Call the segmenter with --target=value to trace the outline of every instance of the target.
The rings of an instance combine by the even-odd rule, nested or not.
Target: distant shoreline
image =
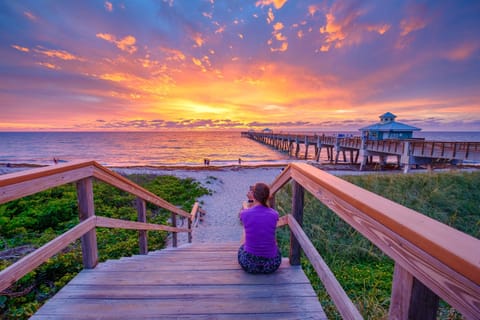
[[[171,172],[184,171],[189,172],[222,171],[229,171],[233,172],[241,170],[268,169],[284,168],[290,163],[295,161],[287,161],[289,162],[267,163],[260,164],[210,165],[206,166],[202,165],[188,166],[190,165],[162,165],[158,166],[146,165],[116,166],[104,166],[112,171],[130,174],[163,174],[163,172]],[[305,162],[315,167],[323,170],[335,175],[350,175],[371,174],[402,173],[401,169],[388,166],[381,170],[375,168],[371,168],[363,171],[359,171],[359,165],[345,164],[328,164],[309,161],[299,161]],[[0,163],[0,175],[49,166],[45,165],[25,163]],[[440,167],[434,167],[433,172],[456,171],[456,170],[469,171],[480,170],[480,165],[444,165]],[[413,173],[429,172],[424,168],[420,168],[409,171]]]

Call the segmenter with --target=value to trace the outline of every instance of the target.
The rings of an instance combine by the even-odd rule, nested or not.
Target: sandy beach
[[[207,167],[143,167],[109,168],[121,174],[140,174],[171,175],[181,178],[192,178],[199,182],[205,187],[212,191],[212,195],[206,195],[198,199],[206,213],[203,219],[193,231],[193,242],[240,241],[242,233],[242,229],[238,219],[238,214],[249,187],[257,182],[271,183],[287,164],[274,166],[257,166],[251,167],[247,166]],[[377,171],[359,171],[350,166],[340,166],[328,165],[321,168],[335,176],[366,174],[402,174],[401,170]],[[15,172],[30,168],[23,166],[0,166],[0,174]],[[187,243],[186,233],[178,236],[178,245]],[[415,172],[426,172],[426,170],[415,170]]]
[[[269,184],[281,173],[283,166],[279,167],[239,167],[203,169],[201,170],[173,170],[141,168],[117,168],[113,170],[123,174],[147,174],[172,175],[181,178],[192,178],[199,182],[205,187],[211,190],[214,194],[204,196],[198,199],[206,213],[203,219],[193,231],[193,241],[198,243],[211,242],[239,242],[242,234],[242,228],[238,219],[238,215],[243,201],[246,200],[246,195],[249,186],[258,182],[264,182]],[[187,243],[186,235],[178,235],[178,246]]]

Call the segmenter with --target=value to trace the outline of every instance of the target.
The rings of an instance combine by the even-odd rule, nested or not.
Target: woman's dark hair
[[[254,198],[258,201],[264,206],[268,206],[267,202],[269,198],[270,194],[270,191],[269,186],[264,183],[256,183],[254,187],[253,194]]]

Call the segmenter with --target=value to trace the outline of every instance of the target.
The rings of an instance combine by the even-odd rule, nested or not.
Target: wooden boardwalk
[[[316,295],[300,266],[291,266],[285,257],[278,271],[270,275],[253,275],[245,273],[238,265],[236,256],[238,243],[225,243],[223,244],[194,244],[152,252],[148,254],[108,261],[100,264],[94,269],[84,270],[40,309],[31,319],[219,319],[327,319]]]

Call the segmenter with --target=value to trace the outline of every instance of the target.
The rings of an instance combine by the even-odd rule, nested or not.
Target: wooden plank
[[[95,228],[95,217],[90,217],[65,233],[51,241],[35,251],[24,257],[0,272],[0,291],[2,291],[10,286],[26,274],[33,270],[51,257],[59,252],[66,247],[72,242],[78,239],[87,232]]]
[[[479,285],[466,278],[405,239],[355,207],[339,198],[325,189],[321,189],[316,191],[317,198],[325,204],[344,220],[370,240],[386,254],[392,258],[416,278],[420,280],[438,295],[466,316],[472,316],[476,314],[480,314],[480,289]],[[312,187],[308,181],[304,181],[307,189],[312,191]]]
[[[292,215],[287,220],[294,219],[297,224],[301,227],[303,223],[304,194],[304,188],[297,182],[293,180],[292,203]],[[289,253],[290,263],[293,265],[300,265],[301,255],[301,246],[295,235],[292,231],[291,225],[289,225],[291,230],[290,235],[290,249]]]
[[[186,319],[204,320],[219,319],[228,320],[261,319],[290,320],[294,319],[309,320],[322,320],[327,318],[318,314],[317,312],[299,312],[297,313],[269,313],[271,314],[264,313],[260,315],[258,314],[251,314],[247,315],[243,314],[218,314],[214,315],[208,314],[182,315],[161,315],[161,319],[173,319],[177,320]],[[39,315],[29,319],[44,320],[65,320],[65,316],[50,315],[46,316]],[[91,320],[93,315],[82,315],[76,314],[74,315],[69,315],[68,320]],[[114,315],[110,317],[102,317],[103,320],[121,320],[119,319],[132,320],[129,316]],[[158,320],[160,318],[156,316],[143,316],[142,319]]]
[[[152,271],[185,270],[197,271],[198,270],[240,270],[240,267],[236,258],[235,259],[218,257],[216,260],[192,259],[188,260],[176,259],[143,259],[141,260],[134,258],[130,260],[108,261],[104,263],[100,263],[94,270],[107,271]],[[288,258],[284,258],[279,268],[290,268]],[[212,261],[216,263],[208,263]]]
[[[94,206],[93,189],[92,178],[87,178],[77,181],[77,194],[79,213],[79,220],[82,222],[95,216]],[[82,257],[84,268],[94,268],[98,262],[98,254],[96,233],[96,229],[94,227],[93,229],[84,234],[81,238],[82,253]]]
[[[190,214],[168,202],[149,191],[139,186],[133,182],[124,177],[119,174],[105,168],[97,164],[95,164],[93,175],[96,178],[114,186],[129,193],[141,198],[151,203],[175,213],[188,218]]]
[[[118,267],[126,264],[146,266],[143,270],[117,271],[107,268],[101,271],[102,265],[93,270],[84,270],[38,311],[31,319],[89,319],[93,318],[110,319],[182,319],[186,318],[205,319],[219,318],[224,319],[327,319],[316,295],[301,268],[289,266],[286,259],[279,270],[269,275],[254,275],[244,272],[237,263],[234,270],[220,262],[218,257],[230,263],[235,262],[238,243],[217,246],[220,250],[216,254],[213,250],[216,245],[195,245],[161,251],[162,254],[136,256],[119,261],[110,261]],[[176,255],[189,258],[193,254],[196,258],[203,253],[209,258],[197,260],[197,264],[213,270],[197,270],[193,258],[184,270],[177,267],[183,265],[183,261],[177,258],[177,263],[172,264],[161,262]],[[170,270],[158,270],[168,265]],[[225,269],[215,269],[222,265]]]
[[[302,314],[303,312],[318,313],[318,319],[326,319],[316,297],[302,297],[302,303],[298,303],[290,297],[280,297],[275,299],[275,303],[271,303],[272,299],[268,298],[240,299],[232,299],[228,297],[219,297],[215,299],[196,297],[194,301],[190,299],[176,299],[174,304],[171,299],[107,299],[103,300],[81,299],[75,299],[75,304],[70,304],[62,299],[57,299],[57,303],[45,304],[37,314],[47,316],[52,314],[70,319],[70,316],[79,314],[88,315],[96,319],[101,313],[101,319],[110,318],[137,319],[147,317],[155,317],[159,319],[169,316],[189,315],[193,318],[198,314],[203,315],[220,316],[224,314],[241,314],[246,318],[261,318],[263,314]],[[36,319],[35,315],[30,319]]]
[[[397,263],[396,262],[394,269],[392,284],[391,300],[388,319],[405,320],[409,320],[408,315],[412,293],[413,279],[414,279],[412,275]]]
[[[301,182],[303,186],[315,196],[319,197],[324,190],[329,192],[335,197],[340,199],[364,214],[372,218],[425,251],[461,274],[472,280],[476,283],[480,284],[480,240],[459,231],[417,212],[352,184],[346,181],[303,163],[292,163],[292,177],[296,180]],[[335,200],[332,198],[327,201]]]
[[[200,270],[193,273],[189,271],[180,270],[150,271],[152,272],[138,271],[130,272],[126,271],[110,272],[106,271],[84,270],[77,275],[71,282],[73,284],[96,284],[100,285],[119,284],[123,285],[162,284],[174,284],[187,283],[191,285],[202,284],[256,284],[260,285],[267,284],[273,284],[285,282],[306,283],[310,283],[301,269],[292,269],[288,272],[281,268],[273,274],[262,275],[261,277],[248,274],[239,269],[235,273],[228,270]]]
[[[343,289],[336,278],[308,238],[308,237],[302,229],[299,223],[294,218],[289,218],[289,226],[302,248],[315,270],[336,307],[343,319],[364,319]]]
[[[142,199],[140,197],[136,197],[136,205],[138,222],[147,223],[146,212],[146,202]],[[145,230],[139,230],[138,232],[139,244],[139,250],[140,254],[144,254],[144,255],[148,253],[148,244],[147,231]]]
[[[155,224],[132,221],[123,220],[119,219],[96,216],[96,227],[118,228],[136,230],[150,230],[165,231],[174,232],[172,231],[181,232],[188,232],[189,230],[185,228],[176,228],[169,226],[159,225]]]
[[[56,294],[56,299],[144,299],[172,299],[177,298],[188,299],[192,299],[198,296],[214,298],[218,296],[224,296],[241,298],[245,296],[252,298],[307,297],[317,297],[310,284],[283,283],[275,285],[233,285],[229,286],[225,285],[164,285],[160,286],[154,285],[149,286],[139,285],[132,285],[128,286],[118,285],[69,285]]]
[[[4,203],[46,190],[58,186],[73,182],[90,176],[92,172],[92,168],[88,166],[76,168],[69,171],[61,170],[55,166],[51,166],[54,168],[44,168],[35,170],[35,173],[29,173],[30,170],[0,176],[0,204]]]

